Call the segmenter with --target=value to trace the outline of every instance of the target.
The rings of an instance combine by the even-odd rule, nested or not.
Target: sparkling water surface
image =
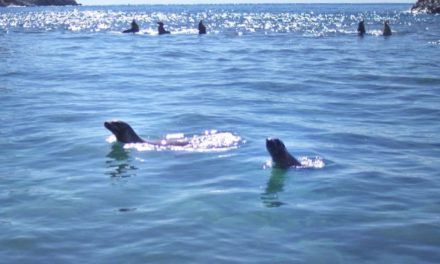
[[[7,263],[415,263],[440,263],[440,257],[440,44],[440,16],[408,13],[410,5],[291,5],[127,6],[0,8],[0,228],[0,262]],[[193,151],[126,147],[108,141],[111,134],[103,125],[105,120],[125,120],[145,139],[158,139],[167,135],[200,135],[213,130],[240,137],[239,143],[220,151]],[[265,137],[281,138],[291,153],[312,166],[284,171],[271,167],[265,145]],[[135,17],[141,28],[140,34],[121,34]],[[389,20],[394,34],[386,38],[380,35],[384,20]],[[360,17],[365,19],[367,34],[362,38],[355,34]],[[157,36],[157,20],[163,21],[172,35]],[[201,18],[208,27],[208,35],[198,36],[196,28]],[[324,166],[313,166],[316,160],[322,160]]]

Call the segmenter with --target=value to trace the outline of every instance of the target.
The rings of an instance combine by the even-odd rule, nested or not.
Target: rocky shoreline
[[[440,13],[440,0],[418,0],[415,5],[414,4],[411,10],[417,12],[421,12],[432,13],[432,14],[436,13]]]
[[[52,5],[56,6],[73,5],[78,5],[78,3],[74,0],[0,0],[0,7],[11,6],[9,5],[18,6],[45,6]]]

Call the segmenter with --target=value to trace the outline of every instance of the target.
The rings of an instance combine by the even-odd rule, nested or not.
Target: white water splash
[[[215,130],[208,130],[203,133],[204,134],[187,137],[182,133],[169,134],[164,137],[161,144],[139,143],[132,143],[124,144],[124,149],[135,149],[139,151],[177,151],[200,152],[217,152],[226,151],[237,148],[246,142],[241,137],[229,132],[218,132]],[[174,140],[188,142],[188,144],[181,146],[166,145],[166,140]],[[105,140],[110,143],[116,142],[116,136],[112,135]]]
[[[299,168],[309,168],[320,169],[324,167],[326,165],[321,157],[311,157],[313,158],[307,157],[300,157],[299,160],[302,166]]]
[[[323,159],[321,157],[315,156],[317,157],[312,157],[302,156],[301,158],[300,156],[298,160],[301,164],[301,166],[296,166],[298,167],[292,166],[292,168],[302,169],[305,168],[317,169],[321,169],[325,167],[325,163]],[[263,167],[265,169],[274,167],[274,164],[272,160],[271,159],[267,161],[266,161]]]
[[[110,134],[110,136],[106,138],[106,141],[109,143],[113,143],[117,141],[116,137],[112,134],[111,136]]]

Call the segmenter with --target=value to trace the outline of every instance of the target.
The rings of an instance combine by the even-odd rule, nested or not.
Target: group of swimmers
[[[123,33],[135,33],[139,32],[139,27],[135,20],[133,19],[131,23],[131,28],[123,31]],[[389,21],[387,19],[384,23],[383,36],[388,36],[392,35],[391,29],[389,25]],[[364,22],[364,20],[361,20],[358,25],[358,27],[357,31],[360,36],[363,36],[366,32]],[[158,34],[161,35],[166,34],[170,34],[170,31],[165,30],[163,22],[157,22],[158,26]],[[206,28],[204,24],[203,25],[203,20],[200,20],[200,21],[198,25],[199,34],[206,34]]]
[[[139,32],[139,27],[135,20],[133,18],[133,20],[131,23],[131,28],[123,31],[123,33],[135,33]],[[163,22],[159,22],[161,21],[157,22],[158,26],[158,34],[161,35],[166,34],[170,34],[170,31],[165,30]],[[199,24],[198,25],[199,34],[206,34],[206,28],[204,24],[203,25],[203,20],[200,20]]]
[[[392,34],[391,29],[389,25],[389,21],[387,19],[384,23],[383,36],[391,36]],[[358,27],[357,31],[359,35],[359,36],[363,36],[366,32],[364,22],[364,20],[361,20],[358,25]]]

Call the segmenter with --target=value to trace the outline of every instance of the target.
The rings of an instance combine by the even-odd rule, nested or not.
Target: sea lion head
[[[122,143],[137,143],[144,142],[135,132],[131,127],[131,126],[124,122],[122,121],[116,120],[114,121],[108,121],[104,122],[104,126],[114,134],[117,140],[118,141]]]
[[[292,166],[301,166],[301,163],[290,154],[281,140],[276,138],[267,138],[266,141],[266,147],[268,151],[271,156],[275,166],[284,169],[288,168]]]
[[[266,141],[266,147],[268,151],[272,158],[275,162],[281,159],[284,159],[286,155],[287,151],[287,150],[284,144],[280,139],[276,138],[267,138]]]

